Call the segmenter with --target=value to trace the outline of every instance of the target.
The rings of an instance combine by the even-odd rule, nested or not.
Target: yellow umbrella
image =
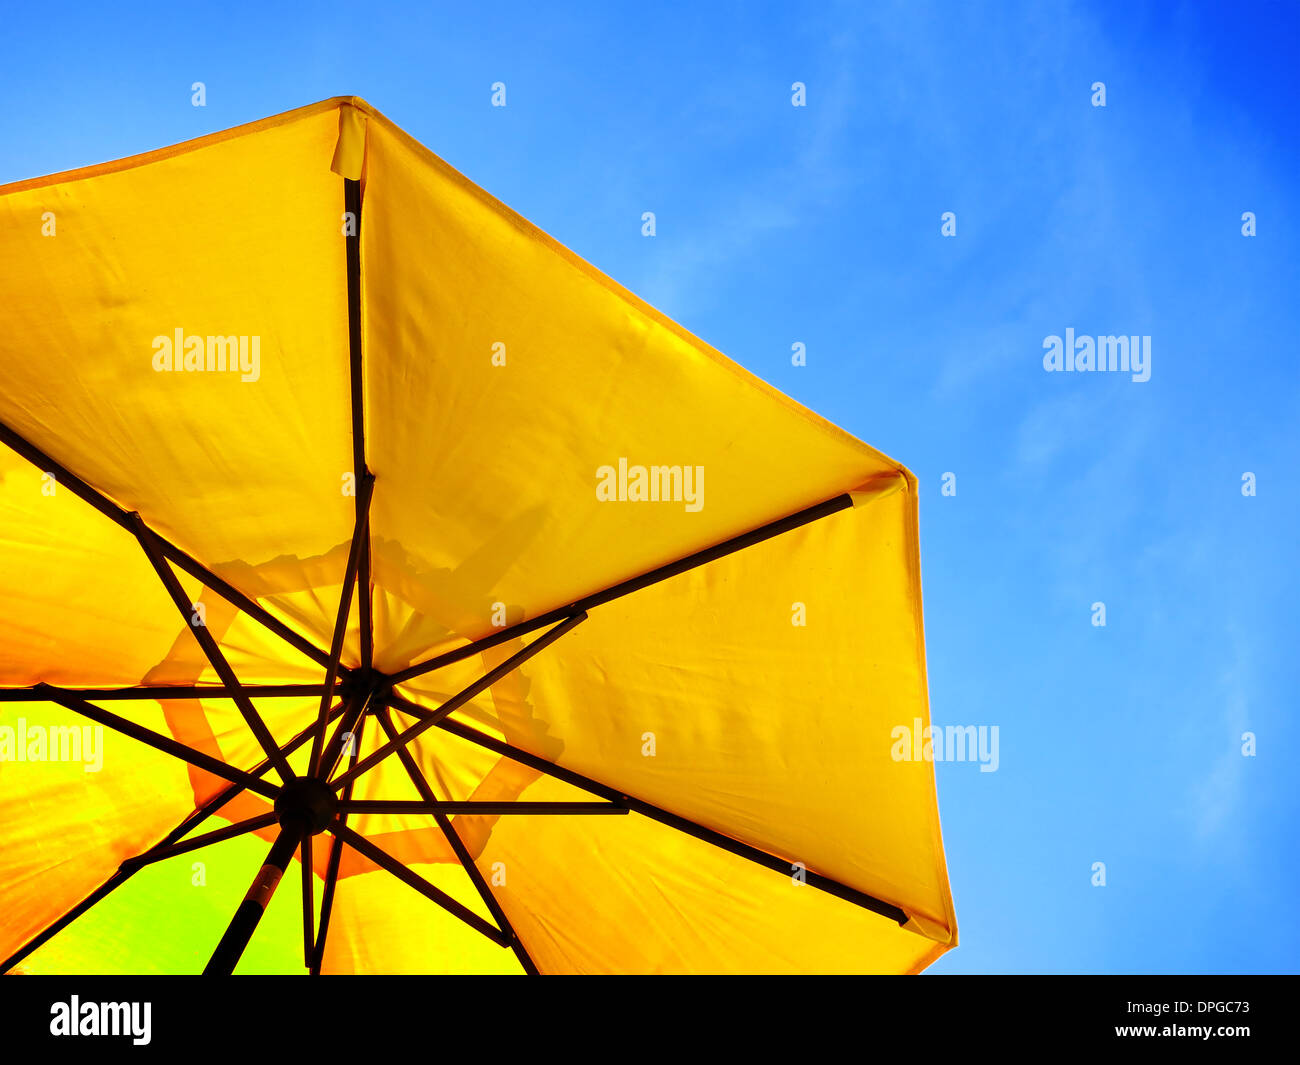
[[[476,187],[362,101],[342,97],[146,155],[0,188],[0,363],[0,687],[0,958],[34,972],[457,972],[917,972],[957,942],[930,761],[909,756],[928,726],[915,479],[908,470],[757,380]],[[274,890],[295,859],[307,870],[294,890]]]

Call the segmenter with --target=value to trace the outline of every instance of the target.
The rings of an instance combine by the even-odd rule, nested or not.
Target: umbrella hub
[[[335,793],[326,782],[317,777],[296,777],[283,787],[275,802],[274,807],[282,826],[293,824],[300,829],[304,827],[313,835],[324,831],[336,815],[338,802]]]
[[[339,695],[345,699],[358,698],[368,698],[372,701],[382,701],[391,694],[393,685],[390,677],[374,669],[357,668],[347,676],[338,681],[336,689]]]

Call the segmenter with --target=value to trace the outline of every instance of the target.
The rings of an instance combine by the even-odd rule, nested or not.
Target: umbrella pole
[[[204,975],[231,975],[256,928],[288,864],[307,832],[307,824],[296,819],[284,822],[267,858],[204,970]]]

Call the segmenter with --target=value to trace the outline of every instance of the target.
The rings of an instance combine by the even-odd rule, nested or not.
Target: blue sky
[[[317,4],[297,18],[255,4],[22,7],[8,13],[0,183],[128,155],[341,94],[359,94],[482,186],[744,366],[914,469],[922,483],[922,557],[932,705],[936,723],[999,726],[1001,766],[939,765],[940,806],[963,944],[931,972],[1296,972],[1300,930],[1295,914],[1300,801],[1287,751],[1299,752],[1297,635],[1298,227],[1294,201],[1300,156],[1295,59],[1300,4],[946,4],[489,5]],[[1043,338],[1065,333],[1151,335],[1152,378],[1044,372]],[[508,107],[489,107],[492,82],[506,82]],[[191,82],[207,83],[207,107],[190,106]],[[644,210],[657,213],[656,239],[639,235]],[[807,107],[790,106],[792,82],[807,84]],[[793,342],[807,344],[808,366],[789,365]],[[942,212],[956,212],[957,236],[940,235]],[[1107,886],[1090,885],[1095,861],[1106,862]],[[1091,106],[1093,82],[1106,83],[1106,107]],[[1256,756],[1241,756],[1244,731],[1257,734]],[[1241,235],[1244,211],[1256,213],[1257,236]],[[1241,495],[1244,472],[1257,475],[1257,496]],[[945,472],[956,473],[957,495],[939,494]],[[1106,603],[1107,626],[1091,625],[1095,601]]]

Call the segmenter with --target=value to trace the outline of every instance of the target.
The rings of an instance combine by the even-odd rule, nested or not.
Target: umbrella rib
[[[630,812],[627,806],[612,802],[520,801],[453,801],[429,799],[424,801],[394,800],[361,800],[341,803],[340,808],[354,814],[386,814],[401,815],[414,814],[482,816],[500,816],[514,814],[571,815],[624,815]],[[397,749],[399,757],[407,750],[404,746]]]
[[[94,705],[69,692],[51,689],[47,700],[57,703],[98,723],[163,752],[271,799],[278,795],[279,789],[246,772],[183,744],[170,737],[162,735]],[[284,755],[277,749],[278,761],[284,762]]]
[[[511,943],[502,931],[415,873],[372,842],[352,829],[336,821],[329,829],[335,836],[380,867],[437,904],[503,948]]]
[[[313,740],[310,758],[308,764],[312,771],[318,771],[325,739],[328,710],[332,699],[340,663],[363,544],[363,536],[368,524],[368,513],[374,485],[374,477],[367,473],[361,478],[357,496],[357,517],[342,585],[324,687],[321,697],[316,735]]]
[[[319,975],[321,969],[341,860],[342,842],[336,835],[332,841],[328,866],[323,888],[319,928],[316,940],[308,966],[310,975]],[[350,765],[355,765],[359,755],[360,745],[365,722],[364,710],[356,723],[352,749],[350,753]],[[353,786],[350,782],[345,788],[341,798],[346,801],[350,799],[353,791]],[[340,811],[337,820],[339,824],[346,825],[347,811]]]
[[[320,779],[328,781],[342,755],[345,739],[356,727],[369,708],[373,695],[373,691],[362,695],[356,695],[348,703],[348,711],[326,746],[317,774]],[[353,736],[354,744],[352,751],[351,764],[355,764],[360,737],[359,730]]]
[[[180,685],[142,686],[122,688],[69,688],[49,685],[43,692],[36,687],[0,689],[0,703],[9,702],[47,701],[50,688],[86,698],[101,701],[130,700],[172,700],[214,698],[231,698],[232,690],[223,685]],[[245,695],[260,697],[287,697],[318,696],[324,688],[319,684],[263,684],[241,686]]]
[[[392,683],[398,684],[448,665],[577,613],[585,612],[639,590],[824,517],[852,507],[852,495],[845,493],[831,499],[764,525],[589,595],[570,604],[501,630],[423,662],[412,665],[392,675]]]
[[[539,971],[481,873],[454,825],[445,812],[435,809],[432,812],[441,831],[499,927],[508,938],[512,950],[528,975],[538,975]],[[426,803],[437,804],[436,794],[407,746],[401,745],[396,748],[396,752],[412,783]],[[375,714],[390,742],[397,738],[397,731],[392,721],[390,708],[383,706]]]
[[[568,617],[447,701],[421,721],[402,732],[398,737],[384,745],[331,783],[336,790],[343,784],[367,771],[397,749],[406,744],[513,671],[526,661],[586,619],[586,613],[582,612]]]
[[[305,833],[300,844],[301,885],[302,895],[303,932],[303,965],[310,968],[315,949],[314,908],[314,880],[312,834]]]
[[[360,232],[362,215],[361,181],[344,178],[344,205],[354,222],[352,231],[345,236],[345,250],[349,332],[349,363],[351,419],[354,476],[358,485],[364,478],[371,477],[366,464],[364,398],[363,349],[361,312]],[[362,546],[359,571],[359,612],[362,668],[368,671],[373,667],[373,632],[370,532],[365,510],[359,494],[356,501],[356,526],[362,537]]]
[[[267,826],[276,822],[279,815],[271,811],[207,833],[160,848],[154,848],[139,856],[130,858],[123,862],[120,868],[126,871],[132,871],[168,858],[230,839]]]
[[[203,620],[195,624],[191,619],[193,608],[173,570],[161,553],[153,534],[145,525],[138,514],[131,513],[131,526],[150,562],[207,658],[222,681],[259,744],[285,782],[291,781],[295,775],[264,722],[252,703]],[[327,714],[327,697],[323,696],[320,728],[324,730],[324,720]]]
[[[322,666],[329,664],[327,654],[271,614],[252,599],[218,576],[193,557],[155,532],[153,536],[165,557],[305,655]],[[129,512],[119,506],[50,456],[5,425],[0,422],[0,441],[42,471],[53,474],[57,483],[69,489],[79,498],[129,532],[134,532]]]
[[[441,720],[436,723],[439,728],[587,791],[626,806],[635,812],[762,866],[787,875],[792,873],[792,863],[721,833],[573,771],[566,769],[455,720]],[[894,904],[810,870],[805,870],[806,883],[834,896],[888,918],[902,925],[910,919],[906,911]],[[394,708],[428,720],[435,713],[397,696],[391,696],[389,702]]]
[[[124,864],[88,896],[28,941],[16,952],[0,963],[0,975],[2,975],[65,928],[131,877],[141,866],[126,869]],[[187,817],[156,844],[137,858],[142,858],[179,840],[245,789],[242,784],[231,783],[225,789]],[[310,739],[314,728],[308,728],[301,732],[282,749],[287,756]],[[248,772],[257,777],[271,767],[270,759],[264,759]],[[336,710],[336,714],[341,712],[341,707]]]

